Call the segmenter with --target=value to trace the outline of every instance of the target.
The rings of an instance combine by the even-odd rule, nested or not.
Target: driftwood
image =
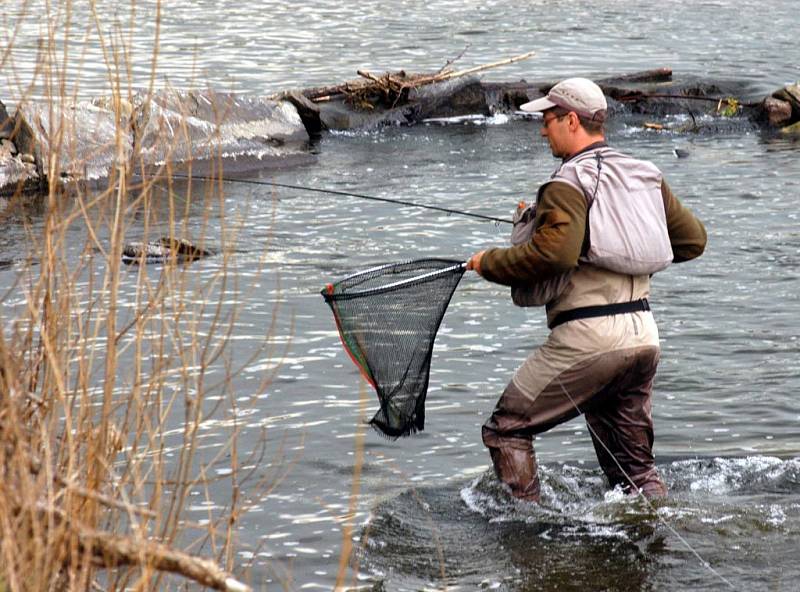
[[[418,74],[408,74],[403,70],[376,75],[359,69],[357,73],[361,79],[346,82],[340,85],[308,89],[302,93],[313,102],[322,102],[343,96],[346,103],[358,109],[371,110],[378,104],[387,107],[393,107],[407,100],[409,90],[430,84],[451,80],[479,72],[525,60],[535,55],[535,51],[463,70],[453,71],[450,67],[451,62],[436,73]]]

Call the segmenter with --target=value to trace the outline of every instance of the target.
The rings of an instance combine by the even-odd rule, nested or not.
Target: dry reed
[[[241,495],[246,459],[239,458],[237,406],[230,379],[246,361],[235,364],[226,347],[238,313],[224,301],[237,290],[231,246],[238,230],[225,208],[223,184],[210,182],[199,192],[192,183],[173,183],[169,161],[156,170],[139,159],[140,133],[131,127],[131,105],[135,102],[131,82],[131,39],[115,26],[107,26],[94,11],[84,31],[72,20],[72,3],[67,1],[39,16],[47,22],[49,33],[41,45],[35,85],[46,106],[48,151],[42,160],[48,184],[42,199],[41,223],[29,226],[28,262],[17,266],[17,282],[4,297],[0,344],[0,587],[15,590],[164,589],[177,574],[216,589],[245,589],[233,576],[236,525],[244,509]],[[72,133],[75,114],[61,107],[77,98],[67,65],[83,56],[71,54],[70,43],[75,37],[101,46],[111,91],[105,106],[113,116],[112,166],[101,186],[71,181],[62,164],[83,158]],[[219,261],[215,271],[199,274],[174,259],[156,270],[146,266],[124,267],[121,255],[132,228],[143,241],[164,235],[177,239],[192,239],[201,247],[213,241]],[[230,501],[203,524],[191,523],[185,514],[189,496],[202,489],[223,459],[229,469]],[[199,450],[199,430],[211,417],[225,418],[225,443],[211,455]],[[155,84],[160,20],[157,14],[149,87],[139,104],[146,110]],[[173,136],[175,143],[192,141],[185,128]],[[212,177],[221,178],[221,159],[212,168]],[[130,4],[131,27],[135,26],[136,5]]]

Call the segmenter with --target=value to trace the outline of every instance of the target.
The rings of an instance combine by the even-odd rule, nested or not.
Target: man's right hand
[[[467,262],[466,270],[475,270],[482,277],[481,264],[481,260],[485,252],[486,251],[481,251],[472,256]]]

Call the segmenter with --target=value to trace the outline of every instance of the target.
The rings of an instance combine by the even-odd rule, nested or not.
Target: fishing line
[[[638,497],[640,497],[663,525],[682,542],[685,547],[699,560],[701,564],[720,580],[733,590],[737,589],[732,583],[710,565],[690,544],[687,540],[683,537],[660,515],[655,507],[652,503],[635,484],[614,455],[594,430],[588,421],[586,423],[588,429],[595,438],[614,461],[619,469],[629,482],[638,491]],[[560,377],[556,377],[562,390],[581,416],[583,413],[580,409],[563,384]]]
[[[173,174],[173,178],[193,180],[216,181],[274,187],[320,193],[324,194],[359,198],[363,199],[438,211],[454,215],[465,216],[498,223],[505,223],[512,224],[511,220],[469,212],[437,206],[416,203],[403,200],[375,196],[352,192],[327,189],[270,181],[246,179],[237,179],[220,177],[216,178],[201,176]]]
[[[176,178],[210,181],[219,180],[225,182],[282,188],[363,199],[438,211],[449,214],[469,217],[499,223],[512,223],[511,220],[436,206],[420,204],[408,201],[374,196],[359,193],[327,189],[269,181],[245,179],[219,178],[213,178],[201,176],[171,175]],[[587,427],[591,433],[613,460],[619,469],[629,482],[637,491],[638,495],[658,519],[698,560],[708,571],[733,590],[737,589],[732,583],[710,565],[691,545],[687,540],[660,515],[652,503],[635,484],[614,455],[587,421]],[[583,414],[580,409],[559,378],[559,385],[579,414]]]

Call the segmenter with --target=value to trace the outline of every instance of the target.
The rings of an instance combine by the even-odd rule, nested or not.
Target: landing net
[[[344,347],[365,378],[376,390],[381,407],[369,423],[392,440],[424,429],[425,406],[433,344],[443,316],[466,267],[464,262],[446,259],[423,259],[385,265],[364,271],[327,286],[321,293],[333,312]]]

